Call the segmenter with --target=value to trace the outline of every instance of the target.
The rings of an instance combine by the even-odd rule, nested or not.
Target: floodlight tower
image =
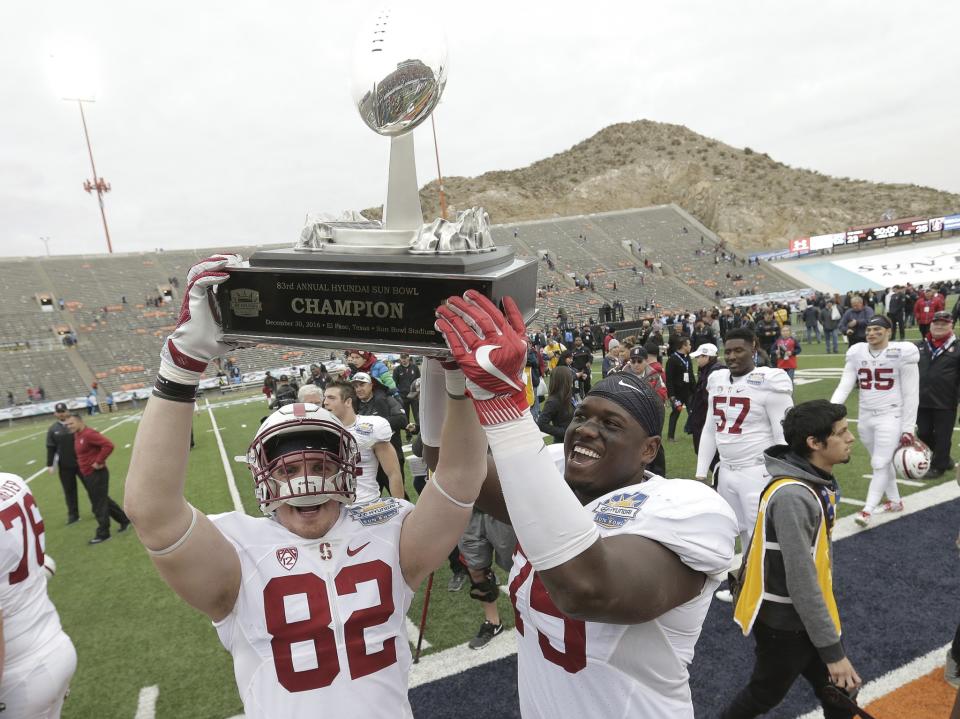
[[[78,102],[87,147],[93,175],[93,180],[85,180],[83,186],[86,192],[91,193],[95,191],[97,196],[104,229],[108,249],[108,253],[112,253],[112,245],[105,213],[104,194],[111,191],[111,185],[103,178],[98,176],[96,171],[92,147],[84,112],[83,104],[95,102],[95,100],[87,98],[63,98],[64,100]]]

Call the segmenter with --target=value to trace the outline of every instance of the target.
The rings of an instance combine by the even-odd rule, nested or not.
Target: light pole
[[[95,166],[91,143],[82,103],[95,101],[93,99],[71,98],[62,98],[67,101],[77,101],[80,112],[93,175],[93,179],[84,181],[83,187],[89,193],[96,191],[109,253],[112,253],[112,245],[105,213],[104,200],[103,195],[111,190],[111,186],[102,177],[98,177]]]
[[[45,248],[46,252],[46,256],[50,256],[49,246],[50,238],[49,236],[43,236],[39,238],[42,243],[43,241]]]

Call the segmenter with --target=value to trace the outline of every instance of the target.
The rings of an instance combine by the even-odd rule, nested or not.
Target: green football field
[[[106,544],[88,546],[96,525],[81,490],[81,521],[65,527],[66,512],[58,478],[44,470],[46,421],[13,425],[0,432],[0,470],[30,478],[30,487],[44,516],[47,552],[57,560],[58,571],[48,588],[79,654],[78,667],[63,716],[68,718],[135,717],[142,688],[157,687],[156,716],[225,719],[242,713],[229,655],[222,649],[210,621],[181,602],[160,580],[133,532],[113,536]],[[223,458],[227,457],[247,513],[258,515],[248,469],[232,459],[243,454],[266,408],[261,395],[244,397],[210,397],[210,403],[201,402],[193,420],[197,447],[192,451],[186,498],[204,513],[216,513],[233,509]],[[450,572],[445,565],[437,572],[425,637],[432,652],[469,641],[483,618],[479,604],[469,598],[466,588],[455,594],[445,591]],[[111,496],[120,503],[139,414],[128,411],[90,418],[89,425],[106,434],[117,446],[108,463],[111,474]],[[822,355],[822,345],[804,345],[794,396],[796,402],[829,397],[839,378],[843,355]],[[869,461],[863,448],[857,444],[851,463],[837,472],[846,500],[864,500],[868,483]],[[678,433],[678,442],[666,445],[668,477],[691,477],[696,464],[690,437]],[[419,623],[424,587],[420,587],[409,614],[414,625]],[[510,627],[514,623],[507,598],[500,596],[501,619]],[[841,514],[854,513],[858,506],[844,501],[839,508]],[[901,484],[901,491],[906,497],[924,487]],[[856,418],[856,392],[848,402],[851,418]],[[217,434],[223,439],[223,453],[218,445]]]

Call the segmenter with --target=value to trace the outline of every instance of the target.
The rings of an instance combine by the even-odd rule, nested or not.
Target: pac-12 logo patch
[[[642,505],[647,499],[648,495],[638,491],[634,492],[617,494],[605,500],[594,509],[594,519],[595,523],[605,528],[612,529],[621,528],[627,521],[636,517]]]
[[[276,556],[281,566],[288,571],[294,567],[298,558],[298,551],[296,547],[285,547],[276,550]]]

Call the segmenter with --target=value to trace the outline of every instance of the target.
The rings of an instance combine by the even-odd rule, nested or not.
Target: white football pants
[[[767,472],[764,463],[735,469],[722,462],[718,466],[717,492],[731,507],[736,515],[741,543],[741,552],[746,551],[753,532],[758,514],[760,495],[771,479],[771,475]]]
[[[5,667],[0,685],[0,699],[6,706],[3,716],[12,719],[58,719],[77,664],[77,655],[71,640],[64,632],[60,632],[57,636],[20,662]]]
[[[885,493],[891,502],[900,502],[900,495],[892,462],[894,453],[898,447],[901,434],[901,418],[899,413],[881,413],[868,410],[860,412],[857,429],[860,439],[869,453],[872,471],[864,512],[873,513]]]

